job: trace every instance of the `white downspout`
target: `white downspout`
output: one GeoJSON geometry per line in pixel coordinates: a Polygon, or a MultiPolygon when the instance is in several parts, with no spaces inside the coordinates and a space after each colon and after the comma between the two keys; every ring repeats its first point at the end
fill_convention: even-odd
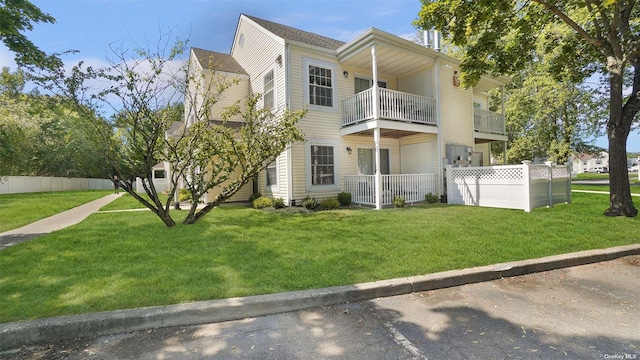
{"type": "MultiPolygon", "coordinates": [[[[382,209],[382,177],[380,169],[380,128],[376,127],[374,130],[375,158],[375,209],[382,209]]],[[[372,92],[373,100],[372,98],[374,120],[379,120],[379,103],[380,99],[379,94],[376,52],[375,43],[371,45],[373,80],[372,92]]]]}
{"type": "MultiPolygon", "coordinates": [[[[286,160],[287,168],[286,172],[287,184],[287,201],[290,206],[295,199],[293,192],[293,160],[292,158],[293,154],[292,145],[287,148],[286,152],[287,162],[286,160]]],[[[290,53],[291,51],[289,42],[285,44],[285,58],[284,62],[285,70],[285,108],[289,110],[291,105],[290,76],[290,53]]]]}
{"type": "Polygon", "coordinates": [[[437,145],[438,167],[439,180],[438,182],[440,196],[444,195],[444,179],[443,168],[444,168],[442,152],[442,139],[441,116],[440,86],[440,59],[438,55],[435,60],[435,81],[434,85],[435,89],[436,111],[436,117],[438,133],[437,136],[437,145]]]}

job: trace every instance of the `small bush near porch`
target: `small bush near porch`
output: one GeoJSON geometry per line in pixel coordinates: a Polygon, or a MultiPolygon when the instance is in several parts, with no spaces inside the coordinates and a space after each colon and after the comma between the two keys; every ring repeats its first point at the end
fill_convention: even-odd
{"type": "Polygon", "coordinates": [[[513,210],[434,204],[378,210],[362,209],[335,210],[304,214],[288,214],[269,212],[243,207],[221,207],[195,225],[181,225],[168,229],[148,211],[98,213],[76,226],[0,251],[0,323],[44,317],[289,291],[349,284],[423,274],[598,248],[640,243],[639,218],[611,218],[602,216],[602,206],[608,202],[608,195],[575,193],[572,204],[534,210],[530,213],[513,210]]]}

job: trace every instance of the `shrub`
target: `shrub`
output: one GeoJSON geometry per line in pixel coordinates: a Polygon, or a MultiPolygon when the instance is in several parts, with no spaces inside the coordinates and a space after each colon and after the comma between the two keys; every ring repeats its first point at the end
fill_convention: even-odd
{"type": "Polygon", "coordinates": [[[336,198],[329,198],[322,200],[319,205],[320,209],[327,210],[337,209],[340,207],[340,203],[338,199],[336,198]]]}
{"type": "Polygon", "coordinates": [[[405,205],[405,201],[404,197],[395,195],[393,199],[393,206],[397,208],[404,207],[405,205]]]}
{"type": "Polygon", "coordinates": [[[309,210],[314,210],[318,208],[319,204],[318,200],[317,199],[313,197],[308,196],[303,199],[302,204],[303,207],[309,210]]]}
{"type": "Polygon", "coordinates": [[[346,192],[339,192],[337,196],[337,200],[338,200],[340,205],[343,206],[347,206],[351,204],[351,199],[352,197],[350,193],[346,192]]]}
{"type": "Polygon", "coordinates": [[[249,197],[248,201],[251,203],[253,203],[253,201],[263,196],[262,195],[262,194],[258,192],[258,193],[251,194],[249,197]]]}
{"type": "Polygon", "coordinates": [[[429,193],[425,195],[425,201],[429,203],[435,203],[439,202],[439,197],[436,195],[432,193],[429,193]]]}
{"type": "Polygon", "coordinates": [[[257,209],[262,209],[267,207],[271,207],[274,205],[273,204],[272,200],[266,197],[259,197],[252,202],[253,207],[257,209]]]}
{"type": "Polygon", "coordinates": [[[281,198],[274,198],[272,201],[273,207],[277,209],[280,209],[285,207],[285,204],[283,199],[281,198]]]}
{"type": "Polygon", "coordinates": [[[184,188],[179,190],[179,196],[178,194],[179,201],[187,201],[191,199],[191,193],[188,191],[189,190],[184,188]]]}

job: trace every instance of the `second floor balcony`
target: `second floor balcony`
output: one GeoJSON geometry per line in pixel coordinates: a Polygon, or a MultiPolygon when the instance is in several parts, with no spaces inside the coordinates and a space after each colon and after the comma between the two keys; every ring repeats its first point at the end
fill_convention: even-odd
{"type": "Polygon", "coordinates": [[[434,99],[417,95],[383,88],[378,88],[378,101],[374,105],[374,88],[370,88],[342,101],[342,126],[347,126],[374,119],[400,121],[428,125],[437,125],[436,106],[434,99]]]}
{"type": "Polygon", "coordinates": [[[481,133],[499,135],[506,135],[505,120],[503,114],[498,113],[490,111],[478,109],[474,109],[474,130],[481,133]]]}

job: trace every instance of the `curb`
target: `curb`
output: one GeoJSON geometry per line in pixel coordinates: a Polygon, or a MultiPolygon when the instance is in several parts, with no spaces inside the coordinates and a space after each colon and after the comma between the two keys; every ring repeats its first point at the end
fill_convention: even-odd
{"type": "Polygon", "coordinates": [[[347,303],[412,293],[487,281],[604,261],[632,255],[640,255],[640,244],[572,253],[533,259],[411,277],[311,290],[306,290],[275,294],[180,304],[103,312],[72,316],[66,316],[0,324],[0,351],[12,350],[19,347],[82,337],[93,337],[161,327],[194,325],[227,321],[347,303]]]}

